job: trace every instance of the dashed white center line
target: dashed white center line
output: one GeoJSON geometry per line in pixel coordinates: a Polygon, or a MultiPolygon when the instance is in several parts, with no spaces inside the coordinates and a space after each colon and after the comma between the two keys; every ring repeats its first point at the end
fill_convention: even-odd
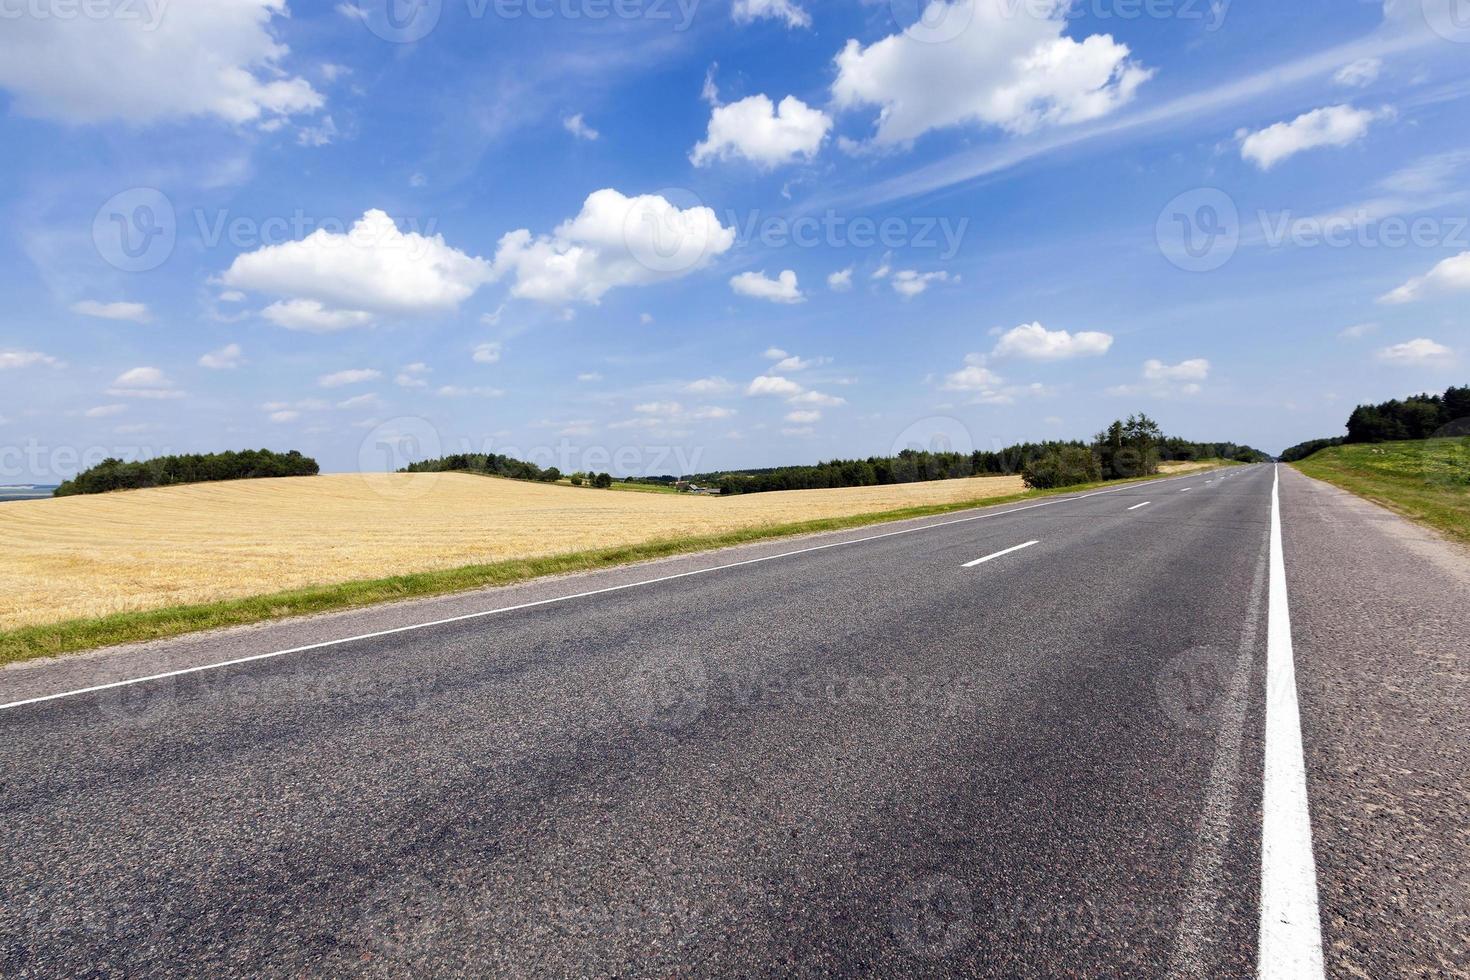
{"type": "Polygon", "coordinates": [[[1150,505],[1151,501],[1146,501],[1130,507],[1126,509],[1130,511],[1139,509],[1150,505]]]}
{"type": "Polygon", "coordinates": [[[999,558],[1030,547],[1040,543],[1037,539],[995,553],[979,559],[966,563],[963,567],[968,568],[972,568],[999,558]]]}
{"type": "Polygon", "coordinates": [[[1190,491],[1195,488],[1189,487],[1188,488],[1184,488],[1179,491],[1180,492],[1190,492],[1190,491]]]}

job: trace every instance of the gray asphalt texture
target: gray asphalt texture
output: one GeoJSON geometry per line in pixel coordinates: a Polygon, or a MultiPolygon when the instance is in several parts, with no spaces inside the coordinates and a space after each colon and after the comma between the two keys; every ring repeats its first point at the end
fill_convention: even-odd
{"type": "MultiPolygon", "coordinates": [[[[0,712],[0,976],[622,976],[683,975],[1251,976],[1254,966],[1258,883],[1264,630],[1256,630],[1273,468],[1259,466],[1133,488],[942,525],[675,580],[0,712]],[[1034,539],[1041,544],[972,570],[962,563],[1034,539]],[[1232,702],[1234,677],[1250,692],[1232,702]]],[[[1427,946],[1415,934],[1432,916],[1379,889],[1411,875],[1464,909],[1464,698],[1440,706],[1441,737],[1426,749],[1384,708],[1378,723],[1398,740],[1385,760],[1382,735],[1356,731],[1359,696],[1382,701],[1361,670],[1414,670],[1399,640],[1423,625],[1411,612],[1317,646],[1318,611],[1353,595],[1358,567],[1319,541],[1316,525],[1343,518],[1339,502],[1308,506],[1309,481],[1282,471],[1288,569],[1299,614],[1299,668],[1328,950],[1347,949],[1373,976],[1394,975],[1395,964],[1463,965],[1464,928],[1442,920],[1427,946]],[[1394,766],[1433,763],[1436,800],[1415,800],[1416,840],[1440,851],[1412,859],[1393,816],[1361,809],[1422,788],[1394,766]],[[1384,851],[1367,862],[1353,852],[1370,842],[1384,851]]],[[[874,528],[446,599],[239,631],[0,673],[0,701],[640,580],[880,533],[874,528]]],[[[1436,605],[1438,649],[1462,655],[1467,632],[1462,590],[1436,605]]]]}

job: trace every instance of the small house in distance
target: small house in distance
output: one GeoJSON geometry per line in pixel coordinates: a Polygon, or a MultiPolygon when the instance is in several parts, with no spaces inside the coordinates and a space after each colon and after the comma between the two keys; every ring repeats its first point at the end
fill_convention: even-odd
{"type": "Polygon", "coordinates": [[[722,495],[722,489],[717,487],[704,487],[689,481],[677,481],[674,485],[677,490],[682,493],[688,493],[700,495],[722,495]]]}

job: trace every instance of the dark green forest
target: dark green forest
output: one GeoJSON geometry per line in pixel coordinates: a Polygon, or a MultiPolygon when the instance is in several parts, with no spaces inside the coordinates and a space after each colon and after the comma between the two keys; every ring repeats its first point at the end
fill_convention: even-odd
{"type": "MultiPolygon", "coordinates": [[[[554,466],[543,469],[535,464],[499,454],[472,454],[453,454],[435,459],[410,464],[398,471],[404,473],[447,472],[463,472],[529,481],[555,483],[565,476],[560,469],[554,466]]],[[[600,489],[610,488],[614,480],[608,473],[579,473],[569,475],[571,483],[576,486],[585,485],[600,489]]]]}
{"type": "Polygon", "coordinates": [[[318,462],[294,450],[283,453],[262,449],[204,454],[170,455],[134,463],[110,457],[63,483],[54,492],[55,496],[104,493],[112,491],[242,479],[318,475],[318,462]]]}
{"type": "Polygon", "coordinates": [[[977,450],[970,453],[905,450],[894,456],[821,462],[815,465],[698,474],[691,477],[694,482],[717,486],[726,494],[898,484],[981,476],[1027,474],[1029,468],[1042,482],[1032,486],[1063,486],[1103,479],[1126,478],[1157,472],[1159,462],[1221,458],[1246,462],[1260,462],[1271,457],[1250,447],[1231,443],[1206,443],[1165,436],[1153,420],[1141,415],[1115,423],[1091,441],[1057,441],[1021,443],[998,451],[977,450]],[[1096,461],[1096,477],[1093,469],[1079,462],[1084,454],[1096,461]],[[1056,468],[1058,458],[1070,461],[1063,471],[1056,468]],[[1048,476],[1037,467],[1046,460],[1048,476]]]}
{"type": "Polygon", "coordinates": [[[1289,448],[1279,457],[1287,463],[1306,458],[1321,449],[1337,445],[1419,440],[1440,436],[1459,436],[1470,434],[1470,386],[1451,386],[1441,395],[1422,394],[1375,404],[1358,405],[1346,422],[1347,435],[1308,441],[1289,448]]]}

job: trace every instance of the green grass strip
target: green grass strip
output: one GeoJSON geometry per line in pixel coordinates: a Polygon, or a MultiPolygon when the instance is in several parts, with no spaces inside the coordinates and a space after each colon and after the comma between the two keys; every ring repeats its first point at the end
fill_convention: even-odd
{"type": "Polygon", "coordinates": [[[1077,493],[1118,484],[1169,478],[1177,474],[1161,474],[1143,479],[1090,484],[1049,491],[1027,491],[1007,496],[778,525],[758,526],[720,534],[650,542],[537,558],[521,559],[289,590],[260,596],[66,621],[0,632],[0,665],[123,644],[150,641],[226,627],[253,624],[277,619],[514,584],[546,576],[598,570],[677,555],[712,550],[777,538],[834,531],[997,506],[1043,497],[1077,493]]]}
{"type": "Polygon", "coordinates": [[[1470,543],[1470,437],[1420,441],[1348,445],[1324,449],[1292,465],[1307,475],[1379,504],[1407,518],[1429,526],[1461,542],[1470,543]]]}

